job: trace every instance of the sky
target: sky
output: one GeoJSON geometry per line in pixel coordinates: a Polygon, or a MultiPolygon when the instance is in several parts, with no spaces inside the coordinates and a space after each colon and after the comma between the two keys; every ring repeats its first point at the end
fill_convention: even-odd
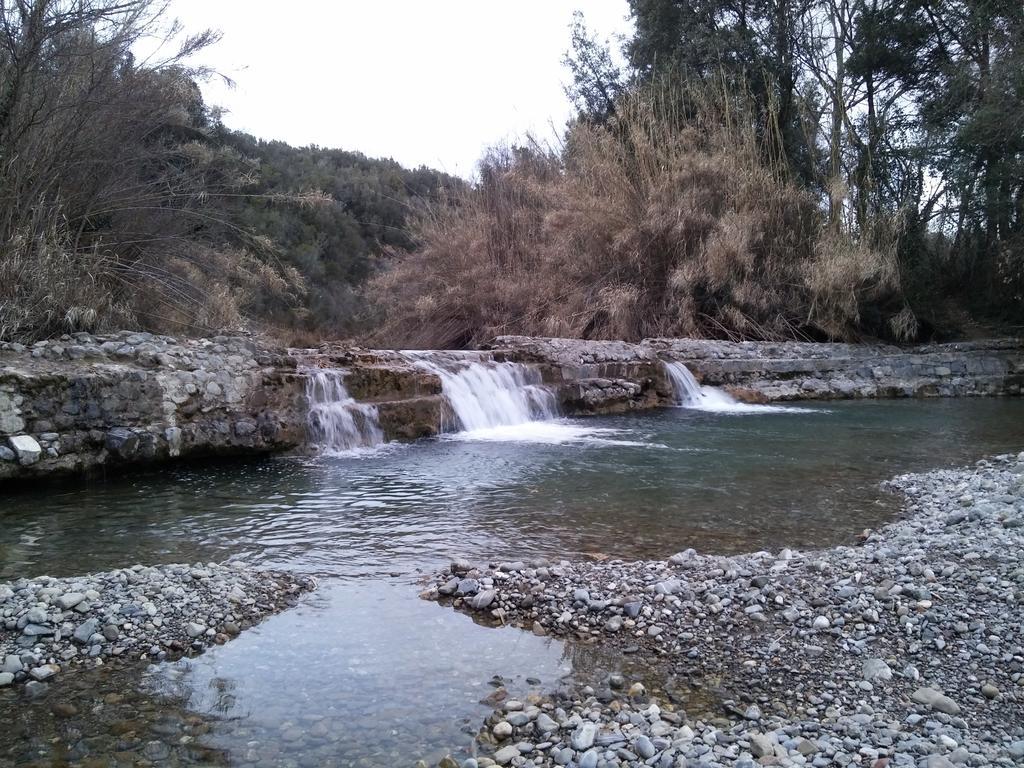
{"type": "Polygon", "coordinates": [[[570,78],[561,61],[569,45],[569,28],[574,10],[583,9],[588,27],[602,39],[618,40],[629,31],[627,0],[519,0],[513,3],[488,0],[292,0],[286,5],[266,0],[171,0],[170,12],[191,32],[209,28],[221,31],[223,39],[202,54],[201,61],[234,81],[233,89],[214,79],[203,86],[206,102],[226,108],[225,124],[263,138],[356,150],[373,157],[392,157],[407,166],[426,165],[468,177],[485,148],[531,132],[548,140],[560,133],[572,110],[563,88],[570,78]]]}

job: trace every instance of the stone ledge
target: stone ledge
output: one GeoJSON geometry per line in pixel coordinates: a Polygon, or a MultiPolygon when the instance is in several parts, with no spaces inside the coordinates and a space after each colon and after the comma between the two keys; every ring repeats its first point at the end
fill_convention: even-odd
{"type": "Polygon", "coordinates": [[[1024,384],[1024,342],[1018,338],[907,347],[806,343],[764,343],[653,339],[643,342],[665,359],[683,363],[705,384],[755,391],[768,400],[824,399],[1020,395],[1024,384]]]}

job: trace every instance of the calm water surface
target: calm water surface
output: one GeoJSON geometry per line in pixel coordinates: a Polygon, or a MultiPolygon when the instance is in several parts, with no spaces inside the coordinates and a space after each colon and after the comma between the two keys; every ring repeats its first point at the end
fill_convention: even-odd
{"type": "Polygon", "coordinates": [[[468,617],[417,598],[417,580],[457,555],[482,560],[575,556],[595,552],[627,557],[664,557],[687,547],[718,553],[838,544],[890,518],[898,506],[877,484],[899,472],[965,463],[987,454],[1024,449],[1024,402],[1004,400],[842,403],[783,412],[721,414],[675,409],[392,446],[371,454],[310,460],[282,459],[234,465],[178,467],[89,485],[4,495],[0,520],[0,580],[38,574],[69,575],[134,564],[239,558],[253,564],[317,574],[322,587],[297,609],[277,616],[223,647],[177,663],[68,676],[42,701],[26,704],[13,690],[0,691],[0,762],[133,758],[141,754],[162,763],[212,762],[245,765],[403,765],[468,744],[488,709],[478,702],[493,690],[495,674],[517,695],[549,689],[565,675],[594,676],[621,662],[517,630],[479,626],[468,617]],[[81,715],[61,721],[48,711],[54,699],[77,701],[81,715]]]}

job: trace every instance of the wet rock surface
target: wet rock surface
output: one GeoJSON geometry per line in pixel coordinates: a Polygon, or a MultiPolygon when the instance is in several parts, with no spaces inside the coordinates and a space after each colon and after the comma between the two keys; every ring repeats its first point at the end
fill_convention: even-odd
{"type": "Polygon", "coordinates": [[[29,695],[38,695],[43,689],[31,685],[44,683],[68,669],[85,666],[97,666],[117,660],[166,660],[197,652],[211,644],[222,644],[267,616],[291,606],[302,593],[316,587],[313,579],[281,572],[254,570],[240,562],[223,565],[213,563],[188,565],[138,566],[85,576],[60,579],[45,576],[0,584],[0,687],[24,684],[29,695]]]}
{"type": "Polygon", "coordinates": [[[727,766],[784,765],[943,768],[947,766],[1022,765],[1024,754],[1024,569],[1020,554],[1024,540],[1024,453],[979,462],[972,469],[899,476],[887,484],[906,498],[905,516],[882,530],[865,532],[859,545],[820,551],[760,552],[733,557],[705,556],[689,549],[663,561],[493,563],[483,568],[455,562],[424,595],[452,601],[456,607],[535,632],[605,645],[667,667],[694,690],[713,688],[720,692],[719,712],[689,707],[685,698],[656,696],[620,677],[597,687],[573,687],[527,702],[503,703],[480,731],[475,765],[677,766],[727,766]],[[453,577],[476,582],[474,596],[444,596],[453,577]]]}

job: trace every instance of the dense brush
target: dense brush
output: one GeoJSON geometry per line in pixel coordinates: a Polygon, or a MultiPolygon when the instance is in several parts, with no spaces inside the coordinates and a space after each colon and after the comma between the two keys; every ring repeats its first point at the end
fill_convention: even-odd
{"type": "MultiPolygon", "coordinates": [[[[828,229],[814,197],[794,184],[765,156],[748,101],[706,89],[675,93],[651,87],[623,101],[614,119],[601,126],[579,124],[571,130],[564,151],[556,154],[533,147],[493,151],[483,161],[478,185],[418,222],[419,250],[395,254],[395,266],[370,286],[385,315],[375,341],[403,346],[440,347],[468,345],[501,333],[637,340],[649,336],[688,336],[744,339],[853,338],[864,332],[860,309],[863,302],[892,304],[894,317],[903,309],[893,246],[878,239],[855,241],[850,235],[828,229]]],[[[914,323],[904,315],[886,328],[891,335],[913,333],[914,323]]]]}

